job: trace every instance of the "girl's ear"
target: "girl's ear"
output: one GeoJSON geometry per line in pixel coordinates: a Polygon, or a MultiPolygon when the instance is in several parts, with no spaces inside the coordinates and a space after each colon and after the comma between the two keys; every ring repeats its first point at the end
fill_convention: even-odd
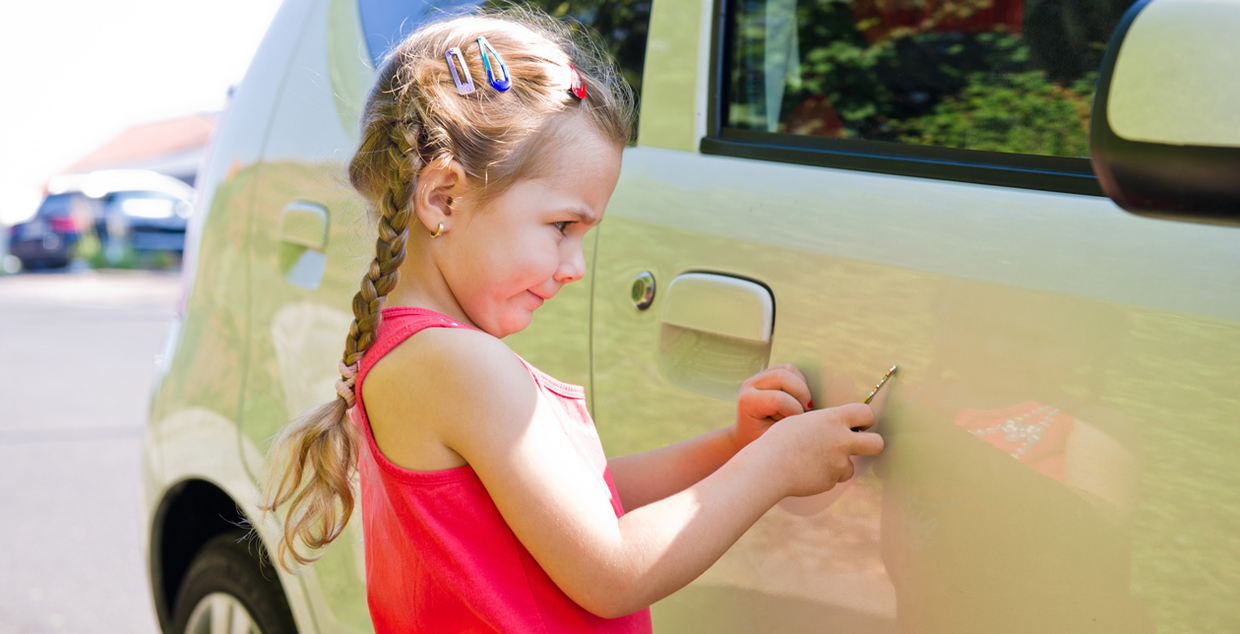
{"type": "Polygon", "coordinates": [[[451,159],[426,166],[418,176],[413,197],[414,212],[423,226],[433,229],[443,222],[445,231],[450,229],[452,223],[453,201],[465,195],[469,188],[467,176],[463,167],[458,161],[451,159]]]}

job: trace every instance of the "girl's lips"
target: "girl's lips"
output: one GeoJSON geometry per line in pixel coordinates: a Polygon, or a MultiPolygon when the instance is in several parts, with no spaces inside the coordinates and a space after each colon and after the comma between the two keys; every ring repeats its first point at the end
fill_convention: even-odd
{"type": "Polygon", "coordinates": [[[526,290],[528,294],[535,299],[536,303],[536,307],[540,307],[543,303],[544,299],[530,291],[526,290]]]}

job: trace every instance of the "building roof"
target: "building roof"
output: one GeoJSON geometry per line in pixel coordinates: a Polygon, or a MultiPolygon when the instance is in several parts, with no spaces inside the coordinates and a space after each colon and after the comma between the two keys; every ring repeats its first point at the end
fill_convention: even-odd
{"type": "Polygon", "coordinates": [[[200,150],[205,146],[215,125],[217,117],[216,113],[200,113],[183,117],[132,126],[76,162],[62,170],[62,173],[81,173],[99,169],[127,167],[145,167],[172,156],[200,150]]]}

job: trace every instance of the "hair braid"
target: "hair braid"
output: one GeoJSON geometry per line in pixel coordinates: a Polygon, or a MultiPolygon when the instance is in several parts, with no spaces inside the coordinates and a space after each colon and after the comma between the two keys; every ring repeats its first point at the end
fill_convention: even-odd
{"type": "Polygon", "coordinates": [[[361,289],[354,297],[352,303],[355,318],[346,339],[343,363],[351,367],[358,362],[373,342],[381,317],[380,311],[386,297],[396,286],[399,280],[399,267],[405,258],[412,207],[409,203],[415,174],[418,170],[413,164],[419,154],[409,146],[404,123],[396,122],[388,130],[387,160],[392,167],[387,189],[379,199],[378,238],[376,242],[376,254],[361,281],[361,289]]]}
{"type": "Polygon", "coordinates": [[[290,547],[298,536],[310,548],[321,548],[340,535],[354,510],[353,476],[361,443],[356,430],[346,417],[347,410],[355,405],[355,386],[361,358],[373,343],[381,320],[381,311],[385,298],[399,282],[399,267],[405,258],[412,211],[411,195],[422,152],[409,142],[418,138],[418,124],[395,119],[386,126],[373,126],[372,138],[363,141],[382,155],[388,168],[387,188],[377,200],[378,223],[376,254],[361,279],[359,291],[352,300],[354,318],[345,341],[345,350],[338,367],[342,377],[336,384],[337,398],[308,413],[299,421],[286,427],[276,442],[273,454],[295,466],[282,472],[274,471],[261,507],[268,512],[288,502],[289,508],[276,556],[283,566],[286,554],[302,565],[317,560],[290,547]],[[313,468],[304,489],[300,488],[307,467],[313,468]]]}

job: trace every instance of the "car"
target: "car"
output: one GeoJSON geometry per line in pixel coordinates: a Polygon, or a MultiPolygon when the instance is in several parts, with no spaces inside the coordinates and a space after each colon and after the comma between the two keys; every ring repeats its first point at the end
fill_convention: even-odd
{"type": "Polygon", "coordinates": [[[23,269],[60,268],[68,265],[74,254],[74,249],[83,232],[90,226],[96,202],[78,193],[63,192],[46,196],[31,219],[12,225],[9,229],[9,254],[19,259],[23,269]]]}
{"type": "Polygon", "coordinates": [[[23,268],[64,267],[78,254],[75,249],[84,234],[98,238],[105,263],[116,264],[129,252],[144,256],[157,252],[172,253],[179,258],[184,249],[185,231],[195,189],[182,181],[153,171],[116,169],[54,176],[48,183],[49,192],[31,220],[10,227],[10,252],[21,260],[23,268]]]}
{"type": "Polygon", "coordinates": [[[140,253],[162,251],[180,254],[184,250],[185,231],[188,216],[192,208],[189,198],[160,191],[136,190],[116,192],[107,197],[104,207],[105,227],[109,234],[118,234],[124,237],[126,247],[140,253]]]}
{"type": "MultiPolygon", "coordinates": [[[[568,286],[507,344],[547,374],[587,388],[589,408],[610,456],[645,450],[731,423],[740,381],[773,364],[792,363],[803,372],[820,407],[860,400],[894,364],[877,419],[887,450],[830,493],[781,501],[700,578],[652,607],[658,632],[1100,632],[1227,631],[1240,625],[1240,468],[1240,382],[1240,103],[1224,78],[1240,76],[1233,40],[1240,4],[1190,0],[978,3],[778,0],[549,0],[539,5],[599,33],[640,95],[640,118],[604,221],[586,239],[587,280],[568,286]]],[[[476,2],[285,1],[210,143],[188,229],[181,300],[158,361],[144,446],[142,530],[155,608],[163,631],[369,632],[359,515],[313,565],[294,575],[270,564],[281,521],[257,511],[267,443],[289,419],[332,397],[353,294],[373,248],[363,203],[343,177],[358,136],[360,109],[385,49],[429,15],[473,8],[476,2]]]]}

